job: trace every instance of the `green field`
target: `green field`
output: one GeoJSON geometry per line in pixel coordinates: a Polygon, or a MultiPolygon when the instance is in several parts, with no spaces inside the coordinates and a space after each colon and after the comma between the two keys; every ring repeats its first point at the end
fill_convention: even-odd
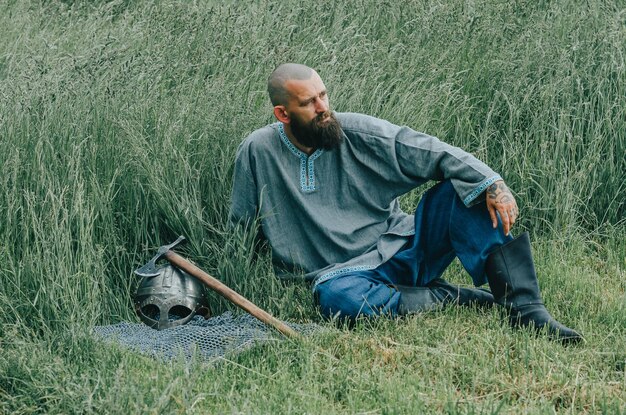
{"type": "MultiPolygon", "coordinates": [[[[38,1],[0,0],[0,345],[0,413],[258,413],[262,414],[571,413],[626,413],[626,5],[625,1],[478,0],[301,2],[295,1],[38,1]],[[587,341],[576,347],[566,347],[503,325],[498,312],[455,308],[398,320],[363,321],[350,329],[321,321],[306,285],[276,280],[267,251],[251,263],[251,239],[231,234],[226,225],[234,154],[239,143],[251,131],[273,121],[265,83],[273,67],[288,60],[313,66],[325,81],[334,110],[366,113],[423,131],[470,151],[501,173],[516,196],[522,213],[514,232],[531,231],[539,279],[548,308],[560,321],[582,332],[587,341]],[[181,233],[191,241],[180,252],[274,315],[290,322],[316,322],[329,329],[300,341],[272,341],[210,365],[198,361],[165,363],[93,339],[92,326],[138,320],[132,311],[133,270],[181,233]]],[[[451,281],[469,283],[458,262],[445,275],[451,281]]],[[[236,309],[211,293],[214,314],[236,309]]],[[[406,210],[416,206],[421,188],[401,199],[406,210]]]]}

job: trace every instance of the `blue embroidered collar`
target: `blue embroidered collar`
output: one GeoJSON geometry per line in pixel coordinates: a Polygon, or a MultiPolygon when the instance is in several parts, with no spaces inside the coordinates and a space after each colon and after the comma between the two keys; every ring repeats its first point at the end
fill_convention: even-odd
{"type": "Polygon", "coordinates": [[[309,156],[300,150],[290,141],[285,132],[283,123],[277,123],[279,135],[282,141],[295,156],[299,157],[300,161],[300,180],[301,190],[308,193],[316,190],[315,184],[314,161],[323,153],[323,149],[319,149],[309,156]]]}

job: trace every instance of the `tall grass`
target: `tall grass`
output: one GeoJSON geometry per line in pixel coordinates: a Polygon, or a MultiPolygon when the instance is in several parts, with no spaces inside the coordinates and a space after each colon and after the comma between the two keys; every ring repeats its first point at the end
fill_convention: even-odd
{"type": "MultiPolygon", "coordinates": [[[[626,185],[626,4],[622,2],[473,1],[323,2],[303,5],[298,2],[67,1],[23,2],[0,0],[0,310],[0,403],[0,412],[148,411],[283,412],[410,412],[418,408],[458,412],[512,410],[624,411],[624,297],[626,185]],[[318,319],[307,287],[274,280],[267,252],[251,262],[252,239],[230,234],[226,227],[233,159],[237,145],[248,133],[272,120],[264,82],[275,65],[289,60],[315,67],[326,82],[334,110],[364,112],[424,131],[476,154],[504,176],[523,209],[519,228],[533,231],[546,297],[560,316],[595,335],[579,354],[503,330],[494,317],[461,312],[419,317],[405,325],[384,321],[297,345],[285,344],[254,350],[209,373],[224,379],[212,379],[176,365],[164,367],[131,354],[97,345],[86,334],[90,326],[134,319],[129,298],[135,281],[131,271],[150,257],[156,248],[183,233],[189,240],[185,254],[266,309],[288,319],[318,319]],[[467,354],[469,349],[487,350],[486,355],[467,354]],[[187,376],[207,390],[189,386],[187,376]],[[432,370],[442,373],[439,380],[428,377],[432,370]],[[300,383],[300,393],[285,387],[300,383]],[[454,339],[461,330],[469,340],[454,339]]],[[[213,295],[216,313],[230,306],[213,295]]],[[[413,207],[418,193],[410,193],[402,202],[413,207]]]]}

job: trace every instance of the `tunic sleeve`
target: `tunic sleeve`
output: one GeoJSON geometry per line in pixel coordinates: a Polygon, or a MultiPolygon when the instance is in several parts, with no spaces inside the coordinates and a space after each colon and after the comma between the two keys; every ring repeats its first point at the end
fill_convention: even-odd
{"type": "Polygon", "coordinates": [[[440,181],[450,179],[458,195],[466,206],[470,206],[479,201],[479,197],[487,187],[496,181],[501,179],[500,175],[495,172],[485,164],[470,154],[458,148],[445,143],[436,138],[423,133],[417,132],[407,127],[399,127],[395,136],[395,146],[397,161],[403,174],[416,179],[428,179],[440,181]]]}
{"type": "Polygon", "coordinates": [[[248,143],[243,142],[238,149],[235,162],[233,177],[233,183],[231,195],[231,203],[229,215],[229,220],[231,224],[240,224],[248,227],[256,217],[257,211],[257,188],[255,180],[252,173],[248,143]]]}

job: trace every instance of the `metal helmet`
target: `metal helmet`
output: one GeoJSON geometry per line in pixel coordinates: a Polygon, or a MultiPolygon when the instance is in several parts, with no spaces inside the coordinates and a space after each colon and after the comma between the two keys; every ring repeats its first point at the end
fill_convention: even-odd
{"type": "Polygon", "coordinates": [[[183,271],[171,265],[162,267],[158,268],[159,274],[155,276],[143,277],[139,284],[133,300],[136,312],[142,321],[150,327],[160,330],[185,324],[197,314],[207,318],[211,315],[203,284],[183,271]]]}

